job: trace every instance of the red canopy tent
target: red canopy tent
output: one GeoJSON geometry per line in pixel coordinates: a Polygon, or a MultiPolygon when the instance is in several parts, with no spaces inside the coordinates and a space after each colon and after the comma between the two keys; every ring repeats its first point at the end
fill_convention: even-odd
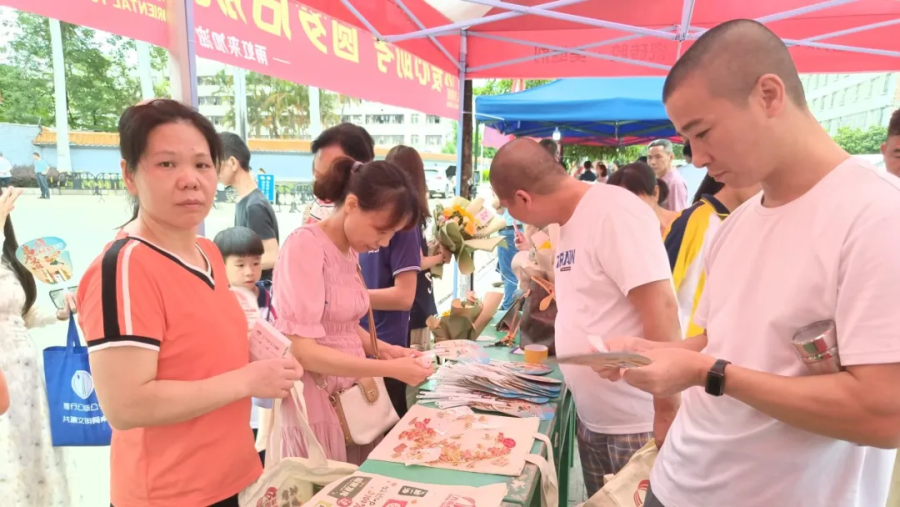
{"type": "Polygon", "coordinates": [[[624,2],[609,0],[303,0],[307,4],[332,16],[365,28],[383,40],[400,45],[428,39],[433,48],[408,47],[424,58],[434,59],[436,50],[453,64],[465,61],[465,78],[542,78],[664,75],[677,58],[703,31],[727,20],[745,18],[760,20],[778,34],[789,46],[800,72],[851,72],[900,70],[900,39],[894,26],[900,23],[900,2],[893,0],[754,0],[685,0],[681,1],[635,0],[624,2]]]}

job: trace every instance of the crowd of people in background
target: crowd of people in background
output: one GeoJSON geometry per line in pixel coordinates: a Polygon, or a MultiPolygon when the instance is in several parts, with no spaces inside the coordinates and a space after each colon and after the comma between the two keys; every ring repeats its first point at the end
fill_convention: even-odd
{"type": "MultiPolygon", "coordinates": [[[[506,225],[497,258],[504,290],[501,310],[510,306],[520,285],[510,263],[525,242],[521,235],[554,228],[556,316],[555,347],[560,357],[593,352],[600,336],[608,350],[644,353],[653,364],[628,371],[562,365],[577,411],[576,437],[589,496],[651,440],[660,449],[645,505],[792,505],[865,507],[884,504],[900,435],[900,398],[891,395],[900,377],[900,326],[881,305],[900,299],[900,265],[894,261],[900,234],[900,110],[893,114],[882,150],[888,175],[845,153],[816,122],[806,105],[799,79],[785,45],[758,22],[735,20],[707,31],[688,49],[667,77],[663,102],[685,141],[685,166],[675,169],[673,144],[665,138],[649,143],[646,156],[630,164],[584,160],[571,175],[559,161],[556,143],[519,138],[501,147],[493,161],[489,180],[506,225]],[[789,344],[794,331],[824,318],[835,321],[843,371],[810,376],[789,344]],[[706,172],[691,201],[685,173],[706,172]],[[734,58],[734,72],[711,63],[734,58]]],[[[285,457],[308,455],[288,392],[300,379],[310,426],[330,459],[361,465],[376,444],[349,445],[329,397],[363,377],[383,377],[392,404],[401,417],[407,410],[406,387],[421,384],[433,371],[416,359],[432,345],[424,320],[437,313],[429,269],[450,261],[450,251],[425,237],[430,211],[422,157],[412,147],[396,146],[377,162],[372,138],[361,126],[342,124],[323,131],[312,143],[315,200],[304,209],[303,226],[282,237],[274,210],[252,177],[250,149],[238,135],[217,132],[208,119],[178,101],[159,99],[128,108],[118,121],[123,179],[135,212],[97,256],[62,310],[47,313],[36,302],[35,278],[15,257],[17,242],[10,215],[22,190],[8,189],[10,166],[0,153],[0,219],[3,223],[0,274],[0,414],[0,463],[5,501],[11,505],[68,506],[68,487],[61,450],[52,446],[43,377],[28,329],[77,316],[89,348],[94,387],[112,431],[110,492],[113,506],[194,505],[238,506],[237,493],[261,476],[267,442],[258,436],[274,399],[285,398],[280,451],[285,457]],[[248,323],[233,290],[250,291],[263,318],[292,341],[289,356],[249,362],[248,323]],[[237,191],[234,225],[209,240],[197,235],[221,184],[237,191]]],[[[49,199],[48,162],[33,154],[41,199],[49,199]]]]}

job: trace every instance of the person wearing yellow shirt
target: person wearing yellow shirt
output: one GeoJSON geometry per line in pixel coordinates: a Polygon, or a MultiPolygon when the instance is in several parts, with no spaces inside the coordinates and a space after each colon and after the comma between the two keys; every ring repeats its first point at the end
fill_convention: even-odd
{"type": "Polygon", "coordinates": [[[665,245],[668,255],[678,302],[683,337],[694,336],[703,332],[692,320],[702,293],[705,281],[704,258],[705,249],[723,221],[735,209],[761,190],[758,185],[742,189],[736,189],[717,182],[707,174],[696,193],[692,206],[684,210],[672,223],[665,236],[665,245]]]}

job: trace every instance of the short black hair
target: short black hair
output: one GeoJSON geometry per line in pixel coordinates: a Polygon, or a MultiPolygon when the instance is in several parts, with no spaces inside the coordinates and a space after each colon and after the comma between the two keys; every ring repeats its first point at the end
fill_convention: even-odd
{"type": "Polygon", "coordinates": [[[583,164],[583,168],[586,170],[588,170],[592,169],[592,163],[590,160],[586,160],[583,164]]]}
{"type": "Polygon", "coordinates": [[[900,136],[900,109],[897,109],[892,115],[889,122],[888,129],[888,136],[900,136]]]}
{"type": "MultiPolygon", "coordinates": [[[[658,180],[653,169],[648,164],[641,162],[636,162],[622,167],[611,175],[608,180],[607,184],[618,186],[625,188],[634,194],[640,196],[650,196],[654,195],[657,185],[661,187],[660,202],[664,201],[662,194],[662,182],[658,180]]],[[[669,191],[666,187],[666,197],[669,191]]]]}
{"type": "Polygon", "coordinates": [[[226,161],[233,156],[238,162],[241,168],[246,171],[250,171],[250,163],[251,153],[246,143],[237,134],[229,132],[223,132],[219,134],[223,148],[223,161],[226,161]]]}
{"type": "Polygon", "coordinates": [[[364,163],[373,161],[375,157],[374,150],[374,141],[367,131],[363,128],[354,124],[348,123],[343,123],[325,130],[311,143],[311,152],[314,154],[320,150],[335,145],[339,145],[344,153],[353,159],[364,163]]]}
{"type": "Polygon", "coordinates": [[[692,157],[692,150],[689,142],[685,141],[683,148],[683,155],[686,157],[692,157]]]}
{"type": "Polygon", "coordinates": [[[556,142],[552,139],[546,139],[540,139],[539,144],[545,149],[555,158],[558,156],[558,146],[556,142]]]}
{"type": "Polygon", "coordinates": [[[264,253],[264,246],[260,236],[249,228],[237,226],[226,229],[218,233],[213,240],[224,260],[232,256],[244,257],[251,256],[262,256],[264,253]]]}
{"type": "Polygon", "coordinates": [[[746,100],[760,78],[767,74],[775,74],[784,84],[786,96],[797,106],[807,110],[804,89],[797,70],[787,46],[778,36],[763,24],[751,19],[736,19],[720,24],[702,34],[697,40],[678,60],[668,73],[663,90],[663,102],[667,102],[670,97],[686,78],[698,72],[703,73],[709,91],[714,95],[736,102],[746,100]]]}
{"type": "Polygon", "coordinates": [[[40,154],[37,152],[33,152],[33,156],[37,156],[40,157],[40,154]]]}
{"type": "Polygon", "coordinates": [[[698,188],[693,198],[692,203],[697,203],[705,195],[714,195],[724,188],[724,184],[717,181],[707,173],[698,188]]]}

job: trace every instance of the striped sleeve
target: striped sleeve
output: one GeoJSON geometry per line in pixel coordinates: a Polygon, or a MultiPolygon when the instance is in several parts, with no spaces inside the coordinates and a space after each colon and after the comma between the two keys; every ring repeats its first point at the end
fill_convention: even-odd
{"type": "Polygon", "coordinates": [[[165,316],[161,294],[155,278],[152,274],[152,258],[148,256],[149,248],[138,241],[128,238],[123,238],[115,241],[86,271],[78,288],[79,319],[90,353],[113,347],[129,346],[158,351],[163,338],[165,327],[165,316]]]}

